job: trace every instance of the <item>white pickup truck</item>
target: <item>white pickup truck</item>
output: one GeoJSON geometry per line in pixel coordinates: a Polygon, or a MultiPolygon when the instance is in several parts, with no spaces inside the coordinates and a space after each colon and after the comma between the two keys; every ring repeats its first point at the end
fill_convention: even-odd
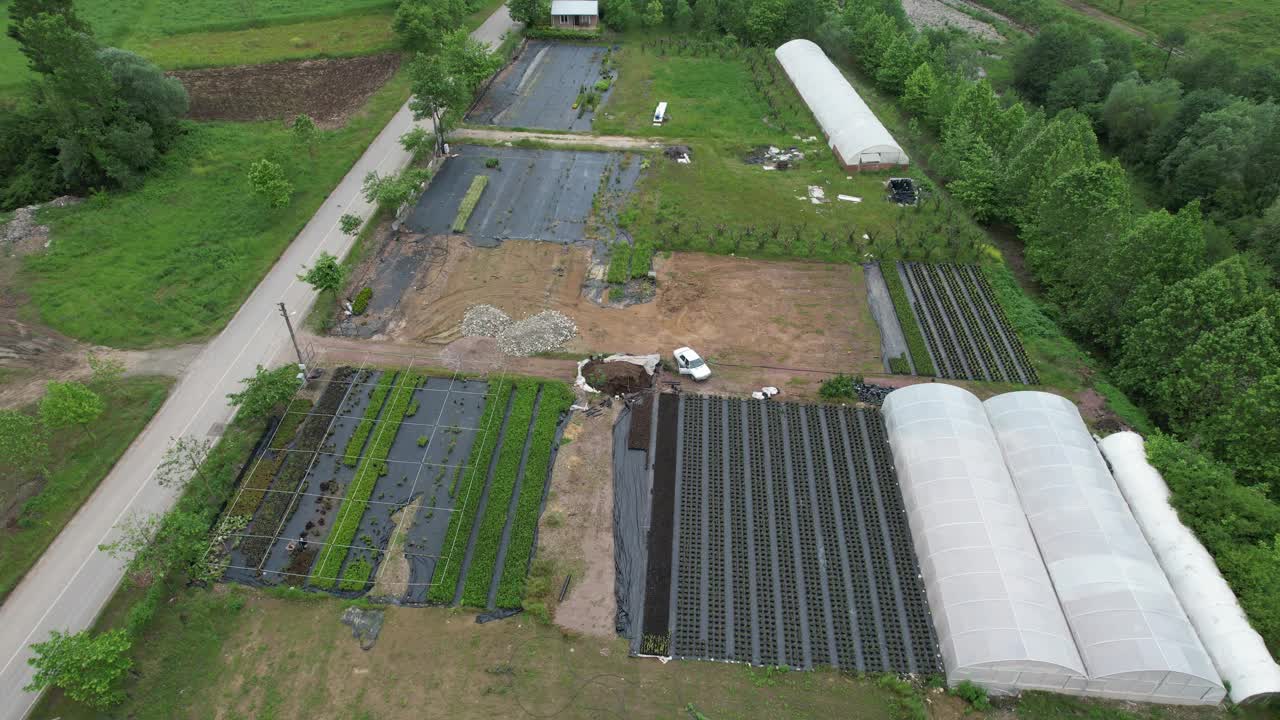
{"type": "Polygon", "coordinates": [[[696,381],[704,381],[711,376],[710,368],[697,352],[688,347],[682,347],[675,350],[673,354],[679,375],[688,375],[696,381]]]}

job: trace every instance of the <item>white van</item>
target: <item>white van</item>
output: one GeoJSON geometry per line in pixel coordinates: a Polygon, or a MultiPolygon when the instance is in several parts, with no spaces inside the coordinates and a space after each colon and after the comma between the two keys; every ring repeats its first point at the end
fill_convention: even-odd
{"type": "Polygon", "coordinates": [[[668,104],[667,102],[659,102],[653,116],[653,126],[659,126],[665,123],[668,104]]]}

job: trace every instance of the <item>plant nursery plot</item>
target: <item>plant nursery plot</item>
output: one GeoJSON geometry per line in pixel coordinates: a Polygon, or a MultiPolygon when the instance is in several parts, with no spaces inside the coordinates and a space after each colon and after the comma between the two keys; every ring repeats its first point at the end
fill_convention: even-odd
{"type": "MultiPolygon", "coordinates": [[[[1008,322],[985,277],[977,266],[967,265],[899,262],[896,268],[914,318],[899,318],[907,331],[907,323],[916,323],[924,337],[931,363],[939,377],[1007,382],[1034,385],[1039,383],[1039,378],[1020,341],[1008,322]]],[[[886,271],[891,271],[893,266],[885,265],[886,271]]],[[[921,366],[920,359],[916,358],[916,367],[921,366]]]]}
{"type": "MultiPolygon", "coordinates": [[[[806,668],[827,665],[849,670],[929,674],[941,672],[939,651],[881,418],[875,410],[681,394],[662,398],[659,411],[655,487],[671,485],[672,504],[662,508],[655,493],[652,528],[670,527],[670,555],[660,552],[668,538],[649,535],[649,562],[670,562],[668,599],[645,597],[642,652],[682,658],[723,660],[806,668]],[[667,618],[649,617],[665,608],[667,618]]],[[[649,572],[645,592],[663,591],[663,583],[649,572]]]]}
{"type": "Polygon", "coordinates": [[[488,381],[426,376],[411,369],[357,370],[338,369],[311,412],[288,412],[232,504],[233,511],[254,513],[245,531],[234,537],[228,579],[258,584],[284,583],[347,592],[379,591],[407,601],[423,601],[452,515],[457,482],[463,477],[472,445],[485,429],[479,424],[484,411],[488,381]]]}
{"type": "Polygon", "coordinates": [[[608,47],[531,40],[522,53],[501,71],[466,117],[467,122],[503,126],[555,130],[590,131],[595,107],[604,103],[611,87],[612,71],[605,67],[606,58],[611,52],[608,47]]]}
{"type": "Polygon", "coordinates": [[[452,234],[458,210],[477,175],[487,175],[489,183],[469,216],[466,233],[476,245],[491,247],[506,239],[541,240],[565,244],[585,240],[588,219],[595,206],[595,198],[606,177],[612,178],[607,191],[628,194],[641,174],[640,162],[623,153],[461,145],[450,149],[456,154],[439,169],[406,222],[412,231],[428,235],[452,234]]]}

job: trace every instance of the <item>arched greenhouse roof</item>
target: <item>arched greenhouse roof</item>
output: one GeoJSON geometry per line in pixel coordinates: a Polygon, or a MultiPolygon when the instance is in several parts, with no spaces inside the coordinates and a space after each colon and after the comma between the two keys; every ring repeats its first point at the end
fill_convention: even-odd
{"type": "Polygon", "coordinates": [[[829,144],[846,167],[908,165],[908,156],[839,70],[816,44],[806,39],[795,39],[776,48],[775,56],[826,135],[829,144]]]}

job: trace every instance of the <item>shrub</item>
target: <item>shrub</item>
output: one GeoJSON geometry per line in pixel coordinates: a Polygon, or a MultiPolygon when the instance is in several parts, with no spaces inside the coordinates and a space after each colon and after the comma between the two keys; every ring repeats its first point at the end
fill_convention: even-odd
{"type": "MultiPolygon", "coordinates": [[[[463,556],[475,519],[481,493],[474,488],[466,494],[462,506],[451,515],[446,537],[447,557],[437,563],[428,597],[431,602],[447,603],[452,600],[458,583],[463,556]]],[[[470,480],[474,484],[477,478],[483,485],[490,460],[497,448],[497,443],[502,419],[512,387],[508,380],[503,379],[490,384],[486,398],[486,405],[478,426],[482,429],[482,441],[473,445],[467,464],[470,480]]],[[[450,495],[455,496],[462,468],[456,468],[450,495]]]]}
{"type": "Polygon", "coordinates": [[[917,319],[912,309],[897,269],[896,263],[881,261],[879,265],[887,286],[914,365],[918,375],[931,376],[936,374],[928,349],[917,319]]]}
{"type": "Polygon", "coordinates": [[[485,167],[489,169],[496,169],[500,167],[500,159],[495,157],[486,159],[485,163],[485,167]]]}
{"type": "Polygon", "coordinates": [[[891,373],[895,374],[910,375],[910,366],[907,360],[907,356],[903,354],[889,358],[889,365],[891,373]]]}
{"type": "Polygon", "coordinates": [[[473,178],[470,186],[460,204],[452,226],[453,233],[464,233],[469,218],[477,205],[484,190],[490,178],[486,175],[478,175],[473,178]]]}
{"type": "Polygon", "coordinates": [[[963,699],[976,710],[983,711],[989,710],[991,706],[986,690],[979,686],[968,680],[964,680],[954,687],[950,689],[948,694],[963,699]]]}
{"type": "Polygon", "coordinates": [[[852,399],[857,398],[856,385],[862,383],[863,379],[860,375],[849,375],[839,374],[821,383],[819,394],[822,398],[834,400],[839,399],[852,399]]]}
{"type": "Polygon", "coordinates": [[[597,92],[602,93],[608,90],[611,84],[609,78],[602,78],[594,83],[594,88],[597,92]]]}
{"type": "Polygon", "coordinates": [[[353,300],[352,305],[352,312],[356,315],[361,315],[366,311],[373,294],[372,288],[366,286],[359,291],[353,300]]]}

